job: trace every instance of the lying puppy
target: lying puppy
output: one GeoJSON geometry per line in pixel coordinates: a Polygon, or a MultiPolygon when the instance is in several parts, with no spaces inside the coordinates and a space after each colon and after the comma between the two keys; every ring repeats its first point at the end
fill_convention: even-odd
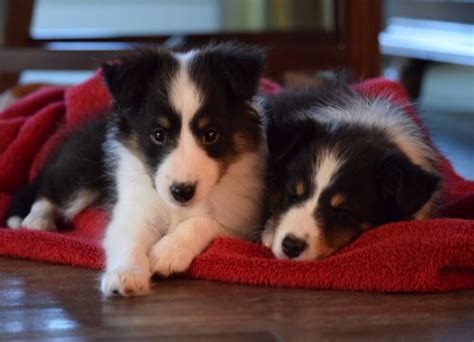
{"type": "Polygon", "coordinates": [[[262,216],[262,197],[265,167],[266,147],[261,119],[250,103],[256,92],[264,59],[259,49],[235,44],[220,44],[184,53],[175,53],[162,48],[140,50],[116,63],[103,65],[103,76],[113,99],[113,110],[106,117],[91,122],[69,136],[53,155],[35,180],[20,190],[12,201],[7,217],[8,227],[55,231],[57,218],[68,220],[89,206],[100,203],[111,209],[111,220],[107,227],[103,244],[106,252],[106,269],[100,285],[104,294],[139,295],[148,292],[151,276],[156,273],[163,276],[186,270],[194,258],[202,252],[213,238],[220,236],[247,238],[254,235],[262,216]]]}
{"type": "Polygon", "coordinates": [[[367,229],[392,221],[429,218],[436,214],[436,204],[440,179],[435,168],[436,160],[434,151],[424,139],[419,127],[398,107],[384,98],[369,99],[350,90],[347,86],[335,83],[324,88],[295,91],[286,91],[275,96],[268,96],[263,105],[268,118],[267,136],[270,155],[269,178],[270,218],[262,235],[262,242],[271,249],[277,258],[303,260],[325,258],[367,229]]]}

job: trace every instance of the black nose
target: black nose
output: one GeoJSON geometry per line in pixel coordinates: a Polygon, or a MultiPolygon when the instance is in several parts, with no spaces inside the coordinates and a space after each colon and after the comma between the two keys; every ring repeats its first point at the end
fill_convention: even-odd
{"type": "Polygon", "coordinates": [[[185,203],[189,201],[193,196],[195,192],[195,184],[187,183],[173,183],[170,188],[170,191],[172,195],[175,200],[181,203],[185,203]]]}
{"type": "Polygon", "coordinates": [[[285,254],[286,255],[290,258],[294,258],[299,256],[306,248],[307,244],[304,240],[300,239],[297,238],[292,235],[288,235],[283,239],[282,244],[282,249],[285,254]]]}

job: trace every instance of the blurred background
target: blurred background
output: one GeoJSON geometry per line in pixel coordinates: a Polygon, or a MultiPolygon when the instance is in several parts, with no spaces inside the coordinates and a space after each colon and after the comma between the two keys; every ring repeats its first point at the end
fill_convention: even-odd
{"type": "Polygon", "coordinates": [[[401,82],[410,94],[430,131],[436,145],[453,163],[457,171],[464,177],[474,180],[474,1],[358,0],[88,0],[0,0],[1,43],[0,54],[0,91],[5,91],[0,98],[0,107],[4,107],[22,95],[45,84],[74,84],[89,77],[101,61],[118,55],[135,43],[159,43],[178,49],[202,45],[212,40],[236,39],[249,43],[263,45],[269,49],[269,58],[265,75],[286,85],[303,86],[314,81],[314,76],[327,76],[329,71],[342,68],[350,71],[358,78],[382,76],[401,82]]]}

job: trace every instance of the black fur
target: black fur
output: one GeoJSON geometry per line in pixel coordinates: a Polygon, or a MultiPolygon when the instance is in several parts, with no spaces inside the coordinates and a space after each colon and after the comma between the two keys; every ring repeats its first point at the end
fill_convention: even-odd
{"type": "Polygon", "coordinates": [[[427,172],[412,163],[402,155],[395,153],[394,154],[386,156],[379,168],[380,169],[378,181],[378,185],[382,190],[380,197],[384,199],[383,202],[387,202],[392,203],[392,211],[394,214],[394,220],[398,217],[405,218],[409,218],[428,201],[439,182],[439,176],[427,172]]]}
{"type": "Polygon", "coordinates": [[[200,92],[205,95],[205,104],[193,119],[191,123],[191,128],[196,137],[202,137],[206,130],[210,128],[214,129],[220,134],[218,143],[203,147],[209,156],[217,160],[223,160],[225,164],[229,164],[232,159],[247,149],[254,150],[262,142],[262,124],[260,116],[250,107],[249,103],[257,90],[259,78],[263,68],[264,56],[260,49],[250,46],[234,43],[227,43],[209,46],[198,53],[193,60],[190,66],[190,73],[191,77],[198,87],[200,92]],[[200,129],[198,123],[203,117],[209,121],[207,127],[200,129]],[[246,147],[236,142],[236,134],[244,138],[246,147]]]}
{"type": "Polygon", "coordinates": [[[112,96],[116,107],[116,111],[121,114],[127,114],[141,108],[142,101],[153,92],[154,95],[161,94],[162,99],[166,99],[167,91],[167,86],[172,76],[177,72],[178,62],[169,50],[161,47],[153,48],[140,48],[114,63],[106,63],[102,64],[102,72],[104,77],[104,81],[112,96]]]}
{"type": "Polygon", "coordinates": [[[95,190],[99,195],[97,200],[102,200],[110,181],[105,172],[105,161],[102,146],[105,140],[106,118],[85,123],[79,130],[67,134],[64,141],[45,162],[44,166],[36,178],[30,183],[23,186],[15,195],[10,205],[6,217],[17,216],[24,218],[28,213],[35,199],[46,198],[57,206],[62,207],[67,205],[80,189],[95,190]]]}
{"type": "Polygon", "coordinates": [[[231,43],[213,44],[200,51],[194,60],[191,69],[191,76],[202,89],[212,89],[221,88],[226,91],[231,98],[247,101],[251,99],[257,91],[258,83],[264,64],[264,54],[262,50],[256,47],[235,43],[231,43]]]}
{"type": "Polygon", "coordinates": [[[23,185],[18,189],[11,201],[7,210],[5,217],[8,218],[16,216],[23,218],[29,213],[30,209],[36,198],[39,183],[37,177],[30,182],[23,185]]]}

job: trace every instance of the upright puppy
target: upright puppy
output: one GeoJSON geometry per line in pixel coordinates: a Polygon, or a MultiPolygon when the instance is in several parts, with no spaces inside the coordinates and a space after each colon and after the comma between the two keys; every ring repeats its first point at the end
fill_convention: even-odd
{"type": "Polygon", "coordinates": [[[435,214],[439,177],[435,167],[435,154],[417,125],[398,107],[385,98],[370,99],[355,93],[344,85],[336,83],[320,89],[311,89],[300,91],[289,91],[267,98],[264,105],[269,120],[267,134],[270,154],[269,191],[271,217],[262,236],[263,243],[272,249],[275,256],[282,259],[308,260],[326,257],[350,241],[364,230],[392,221],[430,218],[435,214]]]}
{"type": "Polygon", "coordinates": [[[9,227],[48,230],[56,229],[55,218],[68,220],[87,207],[101,202],[112,211],[103,242],[107,259],[101,287],[104,294],[141,295],[149,290],[151,276],[155,273],[166,276],[172,273],[185,271],[195,257],[203,251],[211,240],[217,236],[250,237],[260,223],[262,212],[261,208],[266,146],[261,119],[252,106],[252,98],[256,92],[263,63],[263,56],[257,48],[228,43],[215,45],[185,53],[175,53],[162,48],[140,50],[116,63],[103,65],[103,76],[113,99],[113,109],[107,117],[89,123],[69,136],[49,160],[37,178],[18,192],[12,202],[7,218],[9,227]]]}

